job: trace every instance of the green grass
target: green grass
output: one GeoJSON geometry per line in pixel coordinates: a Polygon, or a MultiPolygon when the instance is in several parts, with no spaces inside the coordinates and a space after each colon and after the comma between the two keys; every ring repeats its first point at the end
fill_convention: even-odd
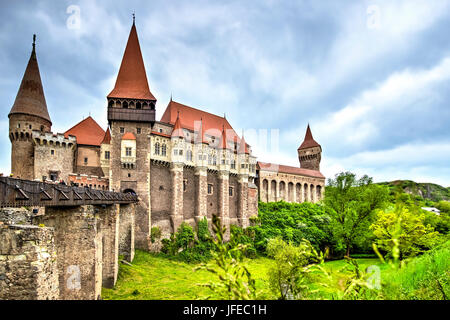
{"type": "MultiPolygon", "coordinates": [[[[109,289],[103,288],[102,293],[102,298],[106,300],[182,300],[201,299],[211,295],[210,289],[205,287],[199,286],[196,284],[204,284],[217,279],[208,272],[204,270],[193,271],[197,264],[190,264],[173,260],[160,256],[137,250],[131,267],[121,263],[117,283],[114,289],[109,289]]],[[[256,282],[257,289],[262,289],[266,286],[264,282],[267,277],[267,270],[272,262],[270,259],[261,257],[256,259],[246,260],[245,263],[256,282]]]]}
{"type": "MultiPolygon", "coordinates": [[[[169,259],[163,256],[137,250],[132,266],[121,264],[117,283],[114,289],[102,289],[103,300],[178,300],[214,298],[209,288],[196,285],[218,280],[212,274],[204,270],[193,271],[198,264],[191,264],[169,259]]],[[[374,258],[361,258],[357,260],[361,270],[365,270],[368,266],[375,265],[380,266],[382,290],[375,293],[372,298],[385,299],[437,299],[450,298],[450,241],[440,247],[412,260],[400,270],[396,270],[374,258]]],[[[347,264],[345,260],[326,261],[324,268],[333,275],[332,282],[326,287],[314,284],[312,288],[320,290],[314,297],[321,299],[335,299],[345,288],[345,283],[352,273],[346,269],[347,264]]],[[[267,283],[269,267],[273,264],[273,260],[263,257],[259,257],[255,259],[248,259],[244,261],[256,282],[257,289],[264,291],[263,298],[269,299],[274,298],[269,292],[267,283]]]]}

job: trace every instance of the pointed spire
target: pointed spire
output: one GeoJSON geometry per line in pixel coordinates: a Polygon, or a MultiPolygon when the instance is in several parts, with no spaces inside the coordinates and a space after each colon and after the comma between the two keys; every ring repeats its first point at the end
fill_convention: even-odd
{"type": "Polygon", "coordinates": [[[108,127],[103,139],[104,140],[100,143],[103,144],[110,144],[111,138],[110,130],[109,127],[108,127]]]}
{"type": "Polygon", "coordinates": [[[25,114],[39,117],[48,121],[51,122],[47,107],[43,88],[37,59],[35,49],[35,44],[36,36],[33,34],[32,52],[20,86],[14,103],[8,116],[10,117],[13,114],[25,114]]]}
{"type": "Polygon", "coordinates": [[[183,130],[181,125],[181,121],[179,116],[179,112],[178,110],[177,118],[175,122],[173,130],[171,136],[173,138],[177,137],[184,138],[184,135],[183,130]]]}
{"type": "Polygon", "coordinates": [[[315,147],[320,147],[320,143],[319,145],[313,138],[310,127],[309,122],[308,124],[304,140],[300,147],[297,149],[303,149],[315,147]]]}
{"type": "Polygon", "coordinates": [[[227,138],[226,133],[224,126],[225,125],[221,125],[223,126],[222,132],[221,139],[219,143],[219,149],[230,149],[227,138]]]}
{"type": "Polygon", "coordinates": [[[249,153],[246,142],[245,143],[244,133],[242,130],[242,136],[239,147],[238,154],[249,154],[249,153]]]}
{"type": "Polygon", "coordinates": [[[150,91],[147,79],[146,72],[135,24],[133,18],[133,23],[123,57],[114,88],[108,96],[108,98],[123,98],[130,99],[153,100],[157,100],[150,91]]]}

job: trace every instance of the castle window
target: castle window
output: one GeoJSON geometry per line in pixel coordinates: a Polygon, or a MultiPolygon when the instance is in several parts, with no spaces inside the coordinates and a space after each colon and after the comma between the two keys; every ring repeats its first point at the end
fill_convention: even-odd
{"type": "Polygon", "coordinates": [[[207,190],[208,194],[208,195],[212,195],[213,193],[213,185],[212,184],[208,184],[207,190]]]}
{"type": "Polygon", "coordinates": [[[54,150],[52,149],[51,151],[51,155],[54,155],[54,150]]]}
{"type": "Polygon", "coordinates": [[[182,151],[180,148],[179,153],[180,156],[183,155],[183,149],[182,151]]]}
{"type": "Polygon", "coordinates": [[[186,192],[187,190],[187,179],[184,179],[183,182],[183,191],[186,192]]]}
{"type": "Polygon", "coordinates": [[[231,169],[235,169],[236,167],[236,165],[235,160],[231,160],[231,169]]]}
{"type": "Polygon", "coordinates": [[[125,100],[125,103],[124,101],[122,107],[124,108],[128,108],[128,104],[125,100]]]}
{"type": "Polygon", "coordinates": [[[86,156],[84,159],[84,163],[86,166],[88,162],[88,158],[86,156]]]}
{"type": "Polygon", "coordinates": [[[141,128],[137,128],[137,134],[141,134],[141,128]]]}
{"type": "Polygon", "coordinates": [[[141,104],[142,103],[138,102],[136,104],[136,109],[141,109],[141,104]]]}
{"type": "Polygon", "coordinates": [[[129,174],[128,172],[128,178],[132,177],[131,176],[130,172],[129,174]]]}
{"type": "Polygon", "coordinates": [[[166,156],[167,150],[166,144],[163,144],[161,150],[162,156],[166,156]]]}
{"type": "Polygon", "coordinates": [[[164,131],[160,128],[159,131],[161,133],[164,131]]]}
{"type": "Polygon", "coordinates": [[[130,147],[126,147],[126,151],[125,149],[126,153],[126,156],[131,157],[132,155],[132,148],[130,147]]]}
{"type": "Polygon", "coordinates": [[[124,133],[124,127],[120,127],[120,133],[124,133]]]}
{"type": "Polygon", "coordinates": [[[177,156],[178,154],[178,150],[176,149],[174,149],[174,155],[177,156]]]}
{"type": "Polygon", "coordinates": [[[157,142],[155,145],[155,152],[154,150],[155,155],[159,155],[160,153],[160,144],[157,142]]]}
{"type": "Polygon", "coordinates": [[[208,155],[208,165],[211,165],[212,163],[212,156],[210,155],[208,155]]]}
{"type": "Polygon", "coordinates": [[[233,195],[233,187],[229,187],[229,196],[232,197],[233,195]]]}
{"type": "Polygon", "coordinates": [[[42,124],[40,130],[42,133],[44,130],[44,126],[42,124]]]}
{"type": "Polygon", "coordinates": [[[213,156],[213,165],[217,165],[217,160],[216,156],[213,156]]]}
{"type": "Polygon", "coordinates": [[[105,151],[105,159],[108,160],[110,159],[110,151],[105,151]]]}
{"type": "Polygon", "coordinates": [[[186,160],[188,161],[192,161],[192,151],[188,150],[186,153],[186,160]]]}
{"type": "Polygon", "coordinates": [[[29,125],[29,129],[32,129],[32,125],[29,125]]]}
{"type": "Polygon", "coordinates": [[[17,128],[20,128],[20,123],[18,123],[17,126],[17,128]]]}
{"type": "Polygon", "coordinates": [[[56,172],[50,172],[50,180],[55,181],[57,181],[58,177],[58,173],[56,172]]]}

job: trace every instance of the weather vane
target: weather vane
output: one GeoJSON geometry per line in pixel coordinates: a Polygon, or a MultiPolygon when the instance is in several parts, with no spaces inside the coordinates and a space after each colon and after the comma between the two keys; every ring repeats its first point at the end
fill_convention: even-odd
{"type": "Polygon", "coordinates": [[[132,15],[133,19],[133,25],[135,22],[135,13],[134,11],[132,15]]]}
{"type": "Polygon", "coordinates": [[[32,45],[33,47],[33,52],[35,49],[36,35],[37,34],[33,34],[33,41],[32,45]]]}

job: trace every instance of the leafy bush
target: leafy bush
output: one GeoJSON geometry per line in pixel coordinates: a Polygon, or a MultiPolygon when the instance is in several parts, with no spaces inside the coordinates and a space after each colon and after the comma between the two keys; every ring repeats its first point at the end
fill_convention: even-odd
{"type": "Polygon", "coordinates": [[[267,247],[267,255],[275,260],[275,264],[270,268],[268,273],[269,279],[269,285],[273,293],[282,300],[305,299],[311,291],[311,269],[312,265],[323,261],[323,256],[319,255],[309,241],[303,239],[298,246],[286,242],[280,238],[276,238],[269,241],[267,247]]]}
{"type": "Polygon", "coordinates": [[[162,234],[160,228],[157,226],[155,226],[151,228],[151,233],[150,238],[152,243],[153,243],[158,239],[160,239],[162,234]]]}

